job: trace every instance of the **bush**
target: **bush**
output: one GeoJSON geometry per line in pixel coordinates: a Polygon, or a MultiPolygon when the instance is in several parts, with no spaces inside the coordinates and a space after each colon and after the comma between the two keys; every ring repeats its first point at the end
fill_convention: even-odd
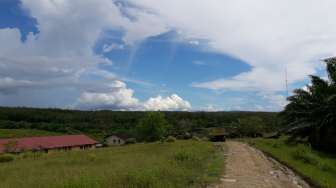
{"type": "Polygon", "coordinates": [[[169,142],[175,142],[176,140],[176,138],[172,136],[168,136],[168,138],[164,141],[169,142]]]}
{"type": "Polygon", "coordinates": [[[2,154],[4,155],[0,155],[0,163],[9,162],[14,160],[14,156],[13,156],[9,154],[2,154]]]}

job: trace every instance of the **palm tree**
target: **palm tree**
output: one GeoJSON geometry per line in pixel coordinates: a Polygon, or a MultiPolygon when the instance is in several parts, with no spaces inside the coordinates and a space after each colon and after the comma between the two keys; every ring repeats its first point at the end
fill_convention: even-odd
{"type": "Polygon", "coordinates": [[[294,133],[294,136],[304,136],[308,137],[308,140],[312,146],[318,149],[336,151],[336,58],[324,59],[327,65],[328,80],[325,80],[317,76],[311,76],[311,84],[307,85],[305,89],[297,89],[294,91],[294,95],[288,98],[289,102],[282,114],[284,121],[289,126],[289,132],[294,133]]]}

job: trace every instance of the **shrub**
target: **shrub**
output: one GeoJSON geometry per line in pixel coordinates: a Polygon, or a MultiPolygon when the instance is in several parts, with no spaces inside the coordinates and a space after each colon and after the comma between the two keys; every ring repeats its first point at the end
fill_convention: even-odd
{"type": "Polygon", "coordinates": [[[0,155],[0,163],[9,162],[14,160],[14,156],[9,154],[2,154],[4,155],[0,155]]]}
{"type": "Polygon", "coordinates": [[[164,141],[169,142],[175,142],[176,140],[176,138],[172,136],[168,136],[168,138],[164,141]]]}

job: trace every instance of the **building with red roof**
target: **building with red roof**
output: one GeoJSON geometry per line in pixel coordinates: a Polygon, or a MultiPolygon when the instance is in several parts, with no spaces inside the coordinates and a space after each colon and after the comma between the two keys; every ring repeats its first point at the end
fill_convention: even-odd
{"type": "Polygon", "coordinates": [[[80,149],[84,149],[95,148],[95,146],[98,142],[92,139],[85,135],[63,135],[61,136],[54,136],[32,137],[23,138],[5,139],[0,139],[0,153],[8,152],[12,152],[35,151],[44,151],[48,152],[50,150],[65,150],[80,149]]]}

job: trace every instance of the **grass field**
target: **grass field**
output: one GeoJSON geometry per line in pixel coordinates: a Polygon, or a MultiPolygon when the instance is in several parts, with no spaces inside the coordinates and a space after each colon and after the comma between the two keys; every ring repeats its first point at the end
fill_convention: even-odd
{"type": "Polygon", "coordinates": [[[60,133],[45,131],[41,130],[29,129],[0,129],[0,138],[17,138],[26,137],[43,136],[60,135],[60,133]]]}
{"type": "Polygon", "coordinates": [[[4,163],[0,163],[0,172],[1,188],[90,188],[166,188],[203,187],[211,182],[217,181],[223,169],[224,164],[222,152],[222,147],[216,146],[213,143],[200,141],[179,141],[171,143],[161,143],[137,144],[120,147],[105,148],[87,151],[79,151],[57,152],[39,155],[29,154],[21,154],[12,162],[4,163]]]}
{"type": "Polygon", "coordinates": [[[307,177],[311,180],[316,184],[322,187],[331,188],[336,188],[336,156],[329,155],[312,150],[309,146],[301,144],[297,145],[286,144],[286,139],[287,138],[283,137],[279,139],[262,139],[260,138],[247,141],[259,149],[268,153],[280,161],[283,162],[303,175],[307,177]]]}

